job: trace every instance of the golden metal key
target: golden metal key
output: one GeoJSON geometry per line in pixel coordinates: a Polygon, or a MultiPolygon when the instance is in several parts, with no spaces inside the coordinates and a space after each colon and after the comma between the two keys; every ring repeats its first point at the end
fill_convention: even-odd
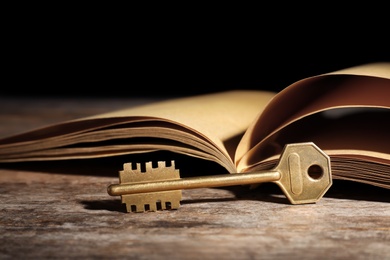
{"type": "Polygon", "coordinates": [[[267,182],[274,182],[279,186],[292,204],[297,204],[314,203],[320,200],[332,184],[330,158],[312,142],[302,143],[289,144],[285,146],[278,164],[272,170],[247,173],[238,173],[184,178],[180,178],[179,174],[179,170],[175,169],[173,160],[171,166],[166,167],[164,162],[159,162],[158,168],[153,168],[150,162],[146,164],[146,171],[142,172],[138,163],[137,168],[133,170],[131,164],[124,164],[124,170],[120,172],[120,184],[113,184],[107,187],[108,195],[115,196],[122,196],[122,203],[125,203],[128,212],[136,212],[153,211],[167,209],[176,209],[180,207],[181,193],[181,189],[188,189],[256,184],[267,182]]]}

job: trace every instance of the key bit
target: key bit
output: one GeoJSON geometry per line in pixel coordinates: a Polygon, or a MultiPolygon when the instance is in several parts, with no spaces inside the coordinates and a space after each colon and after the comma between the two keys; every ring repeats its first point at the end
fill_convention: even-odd
{"type": "Polygon", "coordinates": [[[318,202],[332,185],[332,179],[330,161],[330,157],[320,149],[312,142],[303,143],[287,144],[283,150],[278,163],[273,169],[266,171],[243,173],[238,173],[182,178],[179,175],[179,170],[175,169],[173,160],[168,168],[163,162],[158,162],[158,168],[153,168],[150,162],[146,164],[146,171],[141,173],[139,163],[134,171],[131,164],[124,164],[124,170],[120,172],[120,184],[113,184],[108,186],[107,191],[110,196],[122,196],[122,203],[126,203],[127,212],[136,212],[153,211],[167,209],[176,209],[180,207],[181,193],[181,189],[188,189],[257,184],[267,182],[274,182],[281,188],[291,204],[299,204],[314,203],[318,202]]]}
{"type": "MultiPolygon", "coordinates": [[[[122,203],[126,204],[127,212],[136,212],[153,211],[169,209],[175,209],[179,208],[182,195],[181,190],[171,190],[169,191],[158,191],[137,193],[131,192],[121,193],[122,203]]],[[[120,186],[116,187],[126,187],[123,185],[132,185],[146,183],[150,184],[157,181],[164,181],[181,179],[180,178],[179,170],[175,168],[174,161],[171,161],[171,165],[167,167],[166,162],[159,161],[156,168],[152,166],[152,162],[145,163],[145,169],[142,171],[140,163],[136,163],[134,168],[132,163],[125,163],[123,170],[119,172],[120,186]]],[[[113,184],[109,189],[116,189],[113,184]]]]}

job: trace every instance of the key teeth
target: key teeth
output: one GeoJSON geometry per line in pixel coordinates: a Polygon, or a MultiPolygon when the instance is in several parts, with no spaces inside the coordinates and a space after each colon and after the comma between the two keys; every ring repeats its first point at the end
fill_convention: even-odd
{"type": "Polygon", "coordinates": [[[171,191],[153,192],[149,193],[133,194],[122,195],[122,203],[126,204],[127,212],[139,212],[152,211],[169,210],[178,209],[180,206],[180,202],[182,198],[182,190],[173,190],[171,191]]]}
{"type": "Polygon", "coordinates": [[[175,164],[174,160],[171,160],[171,165],[167,167],[167,162],[163,161],[157,161],[157,167],[153,168],[152,162],[148,162],[144,163],[144,172],[141,163],[125,163],[123,166],[123,170],[119,171],[119,175],[120,183],[131,183],[156,180],[172,179],[176,179],[180,178],[179,170],[175,168],[175,164]],[[133,170],[133,165],[137,166],[133,170]]]}
{"type": "Polygon", "coordinates": [[[126,208],[128,212],[132,212],[136,213],[143,212],[153,212],[167,210],[172,210],[177,209],[179,208],[179,204],[172,203],[169,201],[161,202],[163,201],[157,201],[154,205],[153,203],[149,204],[138,205],[132,204],[126,204],[126,208]]]}
{"type": "Polygon", "coordinates": [[[142,171],[141,167],[141,163],[135,163],[136,166],[133,170],[133,163],[124,163],[124,171],[129,171],[141,173],[142,172],[147,172],[147,169],[151,169],[166,168],[175,168],[175,161],[173,160],[171,160],[170,166],[168,166],[166,161],[158,161],[157,163],[157,167],[154,168],[151,161],[147,162],[144,163],[145,167],[145,171],[142,171]]]}

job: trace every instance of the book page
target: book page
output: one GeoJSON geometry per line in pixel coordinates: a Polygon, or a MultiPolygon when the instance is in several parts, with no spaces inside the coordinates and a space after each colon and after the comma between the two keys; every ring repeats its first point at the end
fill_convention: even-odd
{"type": "Polygon", "coordinates": [[[13,161],[46,160],[101,157],[133,153],[140,153],[159,150],[167,150],[205,159],[215,161],[231,171],[235,171],[232,157],[239,139],[249,125],[275,94],[267,91],[230,91],[184,98],[179,98],[121,110],[57,124],[0,140],[0,161],[7,162],[13,161]]]}
{"type": "MultiPolygon", "coordinates": [[[[390,147],[389,143],[390,121],[390,63],[375,63],[304,79],[293,84],[281,92],[274,98],[266,109],[249,128],[238,148],[236,157],[239,170],[244,171],[259,169],[259,163],[264,167],[264,162],[273,157],[278,157],[285,143],[313,141],[337,162],[362,161],[371,167],[375,165],[374,169],[379,169],[379,175],[387,174],[390,170],[390,147]]],[[[338,163],[340,169],[336,167],[335,176],[345,176],[339,171],[345,165],[338,163]]],[[[364,166],[360,172],[366,170],[364,166]]],[[[353,167],[351,162],[348,167],[353,167]]]]}

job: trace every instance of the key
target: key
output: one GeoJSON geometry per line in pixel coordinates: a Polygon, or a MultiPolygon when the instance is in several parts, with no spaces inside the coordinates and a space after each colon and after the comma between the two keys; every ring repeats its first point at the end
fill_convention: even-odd
{"type": "Polygon", "coordinates": [[[281,189],[291,204],[299,204],[316,203],[321,199],[332,184],[332,179],[330,161],[330,157],[320,149],[312,142],[288,144],[284,147],[278,163],[273,169],[266,171],[243,173],[236,173],[196,177],[180,178],[179,170],[175,169],[174,161],[171,162],[171,166],[167,167],[164,162],[158,162],[158,167],[153,168],[151,162],[145,164],[146,171],[142,172],[138,163],[135,170],[131,163],[124,164],[124,170],[120,172],[120,184],[112,184],[107,187],[108,194],[112,196],[121,196],[128,212],[138,212],[153,211],[169,209],[178,209],[182,195],[181,190],[186,189],[207,188],[240,185],[245,185],[258,184],[266,182],[272,182],[277,184],[281,189]]]}

